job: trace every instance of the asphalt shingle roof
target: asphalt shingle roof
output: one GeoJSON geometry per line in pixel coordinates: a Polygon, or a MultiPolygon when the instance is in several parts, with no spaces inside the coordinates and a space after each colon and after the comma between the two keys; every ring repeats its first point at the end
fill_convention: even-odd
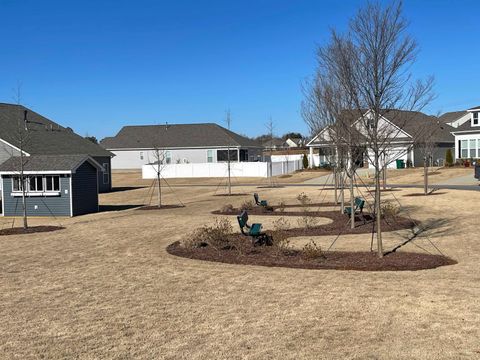
{"type": "Polygon", "coordinates": [[[112,150],[115,149],[162,148],[216,147],[234,146],[249,147],[261,147],[261,144],[253,140],[235,133],[214,123],[205,123],[201,124],[182,124],[127,126],[123,127],[116,136],[106,138],[101,141],[101,145],[106,149],[112,150]]]}
{"type": "MultiPolygon", "coordinates": [[[[64,171],[66,172],[71,171],[89,159],[95,167],[99,166],[93,163],[91,158],[86,155],[32,155],[23,157],[24,167],[23,165],[23,170],[27,172],[58,171],[64,171]]],[[[7,172],[16,171],[20,172],[21,159],[19,155],[14,157],[11,157],[0,165],[0,172],[7,172]]]]}
{"type": "Polygon", "coordinates": [[[100,146],[76,134],[70,128],[65,128],[35,112],[21,105],[5,104],[0,104],[0,138],[13,145],[18,148],[20,147],[20,139],[25,139],[23,150],[30,154],[83,154],[93,156],[112,156],[112,154],[100,146]],[[26,126],[28,130],[25,130],[24,115],[25,109],[27,112],[27,122],[26,126]]]}
{"type": "Polygon", "coordinates": [[[467,110],[475,110],[480,109],[480,104],[479,106],[473,107],[467,110]]]}
{"type": "Polygon", "coordinates": [[[440,121],[444,123],[448,123],[457,120],[469,112],[465,111],[455,111],[453,112],[449,112],[442,114],[439,118],[440,121]]]}

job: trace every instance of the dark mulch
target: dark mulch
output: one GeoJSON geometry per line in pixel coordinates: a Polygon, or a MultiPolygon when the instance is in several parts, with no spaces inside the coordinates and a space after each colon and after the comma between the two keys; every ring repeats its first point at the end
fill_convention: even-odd
{"type": "Polygon", "coordinates": [[[135,210],[165,210],[169,209],[182,208],[186,206],[182,205],[162,205],[160,208],[156,205],[153,205],[149,206],[143,206],[135,210]]]}
{"type": "Polygon", "coordinates": [[[445,194],[445,192],[435,192],[429,193],[426,195],[422,192],[423,193],[414,193],[402,195],[405,197],[414,197],[423,196],[441,195],[445,194]]]}
{"type": "Polygon", "coordinates": [[[169,254],[192,259],[216,262],[245,265],[254,265],[272,267],[282,267],[308,269],[357,270],[362,271],[407,271],[429,269],[458,263],[450,258],[439,255],[433,255],[424,253],[396,252],[387,255],[380,259],[374,252],[325,252],[323,257],[313,259],[304,257],[300,250],[277,251],[270,247],[251,247],[248,251],[240,253],[233,249],[217,250],[210,246],[190,249],[182,247],[178,241],[166,247],[169,254]]]}
{"type": "MultiPolygon", "coordinates": [[[[249,216],[256,215],[260,216],[264,215],[273,216],[297,216],[322,217],[331,219],[332,223],[306,228],[296,228],[285,230],[288,236],[312,236],[371,233],[374,222],[371,214],[367,213],[364,214],[365,222],[357,215],[355,219],[355,229],[350,229],[349,219],[346,215],[342,214],[338,211],[320,211],[298,212],[286,211],[282,212],[276,211],[267,211],[260,207],[256,207],[247,211],[249,216]]],[[[396,218],[383,219],[381,224],[383,232],[394,231],[404,229],[410,229],[422,222],[399,216],[394,217],[396,218]]],[[[238,215],[242,211],[238,209],[234,209],[230,212],[214,211],[211,214],[220,215],[238,215]]],[[[257,222],[261,223],[261,218],[256,218],[253,222],[257,222]]]]}
{"type": "Polygon", "coordinates": [[[32,226],[25,229],[23,227],[5,228],[0,230],[0,236],[10,235],[27,234],[36,233],[49,232],[61,230],[66,228],[59,226],[32,226]]]}
{"type": "Polygon", "coordinates": [[[265,186],[257,186],[258,189],[263,189],[278,188],[283,188],[285,187],[280,185],[276,185],[270,186],[271,185],[267,185],[265,186]]]}
{"type": "Polygon", "coordinates": [[[250,195],[252,194],[244,193],[234,193],[230,194],[215,194],[212,196],[223,197],[228,197],[241,196],[245,196],[250,195]]]}

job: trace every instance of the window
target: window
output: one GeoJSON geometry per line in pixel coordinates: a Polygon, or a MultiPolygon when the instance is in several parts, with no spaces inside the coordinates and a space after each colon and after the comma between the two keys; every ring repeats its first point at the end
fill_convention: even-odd
{"type": "Polygon", "coordinates": [[[140,152],[140,160],[144,160],[144,156],[143,152],[140,152]]]}
{"type": "Polygon", "coordinates": [[[45,176],[45,190],[48,191],[60,191],[60,180],[59,176],[45,176]]]}
{"type": "Polygon", "coordinates": [[[479,112],[473,112],[472,115],[472,126],[478,126],[479,124],[479,112]]]}
{"type": "Polygon", "coordinates": [[[367,127],[370,129],[374,129],[375,125],[375,120],[372,116],[372,118],[368,118],[367,121],[367,127]]]}
{"type": "Polygon", "coordinates": [[[238,159],[238,153],[236,149],[230,149],[229,151],[227,150],[217,150],[217,161],[220,162],[227,162],[229,157],[230,157],[230,161],[237,161],[238,159]]]}
{"type": "Polygon", "coordinates": [[[240,160],[241,162],[245,162],[248,161],[248,150],[246,149],[240,149],[240,160]]]}
{"type": "Polygon", "coordinates": [[[28,178],[29,186],[29,188],[28,186],[30,192],[39,192],[43,191],[43,176],[32,176],[28,178]]]}
{"type": "Polygon", "coordinates": [[[165,154],[165,160],[166,164],[171,164],[171,153],[170,151],[166,151],[165,154]]]}
{"type": "Polygon", "coordinates": [[[468,156],[468,140],[461,140],[461,158],[467,158],[468,156]]]}
{"type": "MultiPolygon", "coordinates": [[[[18,192],[22,191],[21,182],[21,181],[20,177],[14,177],[13,180],[13,191],[17,191],[18,192]]],[[[24,179],[24,184],[26,181],[26,179],[24,179]]]]}
{"type": "Polygon", "coordinates": [[[476,156],[476,139],[470,139],[469,144],[470,145],[469,148],[470,158],[475,158],[476,156]]]}
{"type": "Polygon", "coordinates": [[[207,161],[208,163],[212,163],[213,161],[213,150],[207,150],[207,161]]]}
{"type": "Polygon", "coordinates": [[[109,165],[108,163],[104,163],[103,166],[104,170],[103,171],[103,184],[109,184],[109,165]]]}

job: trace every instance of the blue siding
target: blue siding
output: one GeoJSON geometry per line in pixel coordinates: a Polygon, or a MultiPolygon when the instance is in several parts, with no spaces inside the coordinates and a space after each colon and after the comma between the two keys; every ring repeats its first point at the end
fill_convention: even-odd
{"type": "Polygon", "coordinates": [[[104,164],[107,164],[108,169],[105,175],[103,171],[98,171],[98,184],[99,188],[98,189],[99,193],[102,193],[111,191],[111,158],[109,157],[94,157],[92,158],[102,166],[104,166],[104,164]]]}
{"type": "Polygon", "coordinates": [[[98,211],[97,169],[90,163],[87,161],[80,166],[72,176],[72,189],[73,211],[74,216],[98,211]]]}
{"type": "MultiPolygon", "coordinates": [[[[54,196],[26,197],[27,216],[70,216],[70,179],[69,175],[61,175],[60,180],[60,195],[54,196]]],[[[4,211],[4,216],[23,216],[22,197],[20,196],[12,196],[12,184],[13,180],[11,176],[4,175],[2,178],[4,211]]]]}

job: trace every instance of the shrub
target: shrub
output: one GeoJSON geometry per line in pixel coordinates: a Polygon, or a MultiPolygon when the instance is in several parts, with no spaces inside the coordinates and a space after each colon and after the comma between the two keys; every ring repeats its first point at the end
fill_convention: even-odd
{"type": "Polygon", "coordinates": [[[303,168],[306,169],[309,167],[309,163],[308,158],[306,154],[304,154],[303,157],[302,161],[303,163],[303,168]]]}
{"type": "Polygon", "coordinates": [[[281,201],[278,205],[277,207],[278,211],[283,213],[285,211],[285,207],[286,205],[284,201],[281,201]]]}
{"type": "Polygon", "coordinates": [[[273,241],[272,246],[275,252],[282,253],[290,249],[290,242],[287,231],[291,227],[289,222],[285,217],[281,217],[273,222],[274,233],[272,236],[273,241]]]}
{"type": "Polygon", "coordinates": [[[221,208],[221,212],[224,213],[233,213],[235,210],[232,204],[226,204],[221,208]]]}
{"type": "Polygon", "coordinates": [[[445,162],[448,167],[449,167],[453,166],[454,162],[453,156],[452,149],[450,149],[450,148],[446,150],[445,158],[445,162]]]}
{"type": "Polygon", "coordinates": [[[274,231],[284,231],[289,229],[290,228],[290,224],[288,220],[284,217],[279,217],[278,219],[273,222],[273,227],[274,231]]]}
{"type": "Polygon", "coordinates": [[[249,200],[246,200],[241,206],[241,210],[249,210],[253,209],[255,205],[254,205],[253,201],[249,200]]]}
{"type": "Polygon", "coordinates": [[[304,246],[301,252],[303,257],[306,259],[314,259],[325,258],[325,256],[320,246],[319,246],[312,240],[304,246]]]}
{"type": "Polygon", "coordinates": [[[303,192],[299,194],[296,199],[300,202],[300,204],[304,207],[308,206],[311,202],[310,198],[303,192]]]}
{"type": "Polygon", "coordinates": [[[397,205],[388,201],[381,205],[381,216],[384,218],[394,218],[398,215],[400,211],[400,207],[397,205]]]}
{"type": "Polygon", "coordinates": [[[210,246],[218,250],[230,247],[229,237],[233,231],[233,228],[229,220],[225,218],[215,218],[214,222],[212,226],[205,225],[195,230],[182,241],[182,245],[187,248],[196,248],[210,246]]]}

